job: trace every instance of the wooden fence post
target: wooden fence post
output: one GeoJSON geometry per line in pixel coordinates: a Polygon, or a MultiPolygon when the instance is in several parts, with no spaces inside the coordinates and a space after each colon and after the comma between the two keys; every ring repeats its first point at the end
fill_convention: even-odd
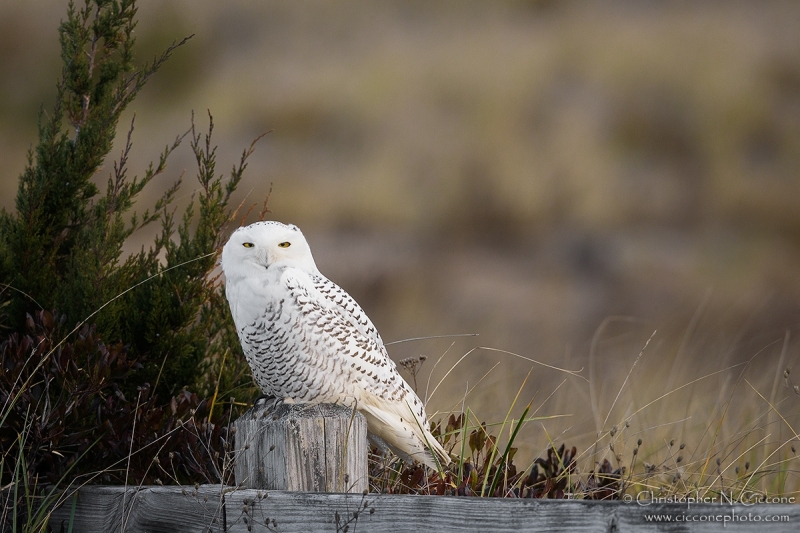
{"type": "Polygon", "coordinates": [[[260,405],[251,409],[233,423],[236,429],[234,475],[238,487],[258,489],[321,492],[346,492],[359,493],[368,489],[367,446],[367,426],[365,416],[345,406],[334,404],[305,405],[280,403],[275,408],[268,401],[266,406],[260,405]]]}

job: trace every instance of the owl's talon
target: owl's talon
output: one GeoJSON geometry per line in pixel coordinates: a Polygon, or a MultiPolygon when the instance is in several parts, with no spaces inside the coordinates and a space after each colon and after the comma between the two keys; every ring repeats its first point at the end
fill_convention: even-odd
{"type": "Polygon", "coordinates": [[[254,407],[258,407],[271,399],[275,399],[276,397],[272,395],[262,394],[254,401],[253,405],[254,407]]]}
{"type": "Polygon", "coordinates": [[[284,403],[284,400],[273,395],[262,394],[255,400],[253,404],[253,408],[259,410],[273,411],[277,408],[284,403]]]}

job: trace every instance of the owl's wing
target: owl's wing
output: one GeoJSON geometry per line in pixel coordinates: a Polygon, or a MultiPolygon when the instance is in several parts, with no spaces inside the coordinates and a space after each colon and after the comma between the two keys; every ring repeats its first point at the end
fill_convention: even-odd
{"type": "Polygon", "coordinates": [[[384,399],[400,399],[408,393],[415,395],[399,374],[395,364],[389,357],[378,333],[371,321],[352,297],[334,283],[319,275],[313,275],[294,269],[286,269],[282,282],[287,291],[288,301],[297,307],[298,315],[304,317],[291,332],[295,337],[293,342],[304,346],[304,350],[313,354],[313,360],[328,363],[336,359],[337,370],[347,382],[357,383],[360,391],[365,391],[384,399]]]}
{"type": "Polygon", "coordinates": [[[339,381],[335,388],[343,392],[341,400],[346,404],[352,397],[358,401],[357,408],[367,416],[370,431],[381,438],[395,450],[406,457],[413,457],[436,469],[432,451],[442,465],[450,461],[445,452],[430,433],[423,404],[411,387],[401,377],[394,362],[390,359],[377,331],[362,309],[347,293],[332,282],[321,276],[312,276],[304,272],[291,272],[287,271],[284,280],[290,300],[296,305],[303,320],[297,322],[296,339],[303,344],[308,358],[316,365],[332,366],[323,376],[326,382],[318,385],[322,387],[332,385],[331,381],[339,381]]]}
{"type": "Polygon", "coordinates": [[[385,353],[383,342],[377,330],[367,315],[356,301],[345,291],[335,283],[320,274],[309,275],[314,288],[320,296],[332,303],[345,319],[349,322],[363,335],[373,341],[380,346],[383,352],[385,353]]]}

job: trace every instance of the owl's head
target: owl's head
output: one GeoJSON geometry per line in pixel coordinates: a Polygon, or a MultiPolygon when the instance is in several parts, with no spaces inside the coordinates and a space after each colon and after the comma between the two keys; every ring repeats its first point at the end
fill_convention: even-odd
{"type": "Polygon", "coordinates": [[[298,227],[274,221],[265,221],[238,228],[231,236],[222,250],[221,265],[228,281],[233,277],[255,275],[274,265],[280,265],[294,267],[310,273],[318,273],[308,243],[298,227]]]}

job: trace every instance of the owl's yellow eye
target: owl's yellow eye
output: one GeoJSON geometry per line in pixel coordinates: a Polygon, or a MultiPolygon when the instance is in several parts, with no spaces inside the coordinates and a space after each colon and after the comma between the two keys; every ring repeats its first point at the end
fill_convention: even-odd
{"type": "Polygon", "coordinates": [[[254,244],[249,242],[246,242],[242,245],[246,248],[250,248],[254,247],[254,244]]]}
{"type": "Polygon", "coordinates": [[[278,246],[282,248],[288,248],[291,244],[291,243],[287,241],[287,242],[278,243],[280,244],[278,246]]]}

